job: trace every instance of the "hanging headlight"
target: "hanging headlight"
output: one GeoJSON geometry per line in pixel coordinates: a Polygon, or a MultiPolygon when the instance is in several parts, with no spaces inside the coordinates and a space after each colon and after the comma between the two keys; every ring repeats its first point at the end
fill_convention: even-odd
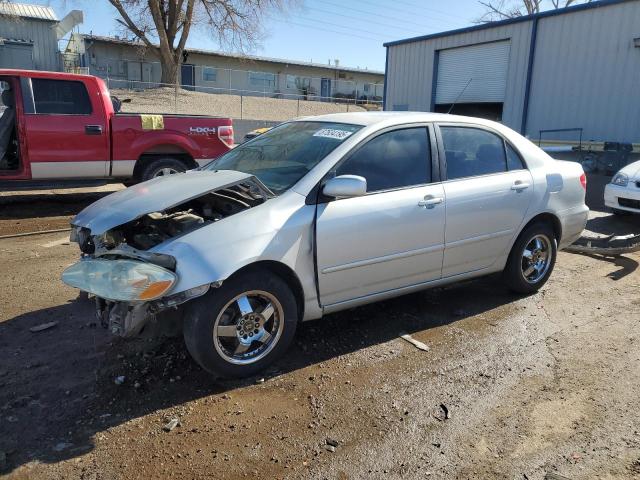
{"type": "Polygon", "coordinates": [[[153,300],[162,297],[175,283],[177,278],[174,273],[156,265],[132,260],[115,260],[91,259],[81,261],[67,268],[62,275],[62,280],[66,284],[108,300],[132,302],[153,300]]]}

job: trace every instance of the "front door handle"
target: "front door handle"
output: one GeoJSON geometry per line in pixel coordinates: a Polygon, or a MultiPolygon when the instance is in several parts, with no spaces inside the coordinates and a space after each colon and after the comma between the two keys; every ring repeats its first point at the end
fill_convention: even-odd
{"type": "Polygon", "coordinates": [[[423,200],[418,202],[418,206],[423,207],[430,209],[435,207],[437,205],[443,203],[444,199],[443,197],[426,196],[423,200]]]}
{"type": "Polygon", "coordinates": [[[517,181],[512,185],[511,190],[517,191],[519,192],[528,188],[531,185],[527,182],[517,181]]]}
{"type": "Polygon", "coordinates": [[[103,131],[103,129],[101,125],[86,125],[85,128],[85,134],[90,135],[101,135],[103,131]]]}

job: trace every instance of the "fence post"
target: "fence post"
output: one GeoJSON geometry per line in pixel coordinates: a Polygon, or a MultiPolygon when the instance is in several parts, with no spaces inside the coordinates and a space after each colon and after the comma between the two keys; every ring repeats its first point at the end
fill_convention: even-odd
{"type": "Polygon", "coordinates": [[[300,98],[298,95],[297,102],[297,114],[296,116],[300,117],[300,98]]]}
{"type": "Polygon", "coordinates": [[[243,96],[241,93],[240,98],[240,119],[243,119],[243,96]]]}

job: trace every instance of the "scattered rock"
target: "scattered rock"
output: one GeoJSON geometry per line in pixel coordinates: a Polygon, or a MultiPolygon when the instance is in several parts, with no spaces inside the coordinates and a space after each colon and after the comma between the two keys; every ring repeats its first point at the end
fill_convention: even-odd
{"type": "Polygon", "coordinates": [[[337,447],[338,447],[339,443],[338,441],[329,437],[327,437],[326,440],[326,444],[330,446],[337,447]]]}
{"type": "Polygon", "coordinates": [[[32,333],[36,333],[45,330],[52,328],[58,325],[59,321],[54,321],[42,324],[32,327],[29,329],[32,333]]]}
{"type": "Polygon", "coordinates": [[[177,418],[173,418],[167,422],[162,428],[164,432],[170,432],[174,429],[179,426],[181,426],[181,421],[177,418]]]}
{"type": "Polygon", "coordinates": [[[336,451],[336,447],[332,445],[325,445],[324,449],[330,452],[333,453],[336,451]]]}
{"type": "Polygon", "coordinates": [[[402,333],[401,332],[400,337],[401,338],[409,343],[410,343],[420,350],[425,351],[429,351],[429,347],[425,344],[415,339],[410,335],[407,333],[402,333]]]}
{"type": "Polygon", "coordinates": [[[126,377],[124,376],[117,376],[114,380],[114,383],[117,385],[121,385],[125,383],[126,377]]]}
{"type": "Polygon", "coordinates": [[[442,404],[440,404],[440,408],[441,408],[444,414],[444,418],[446,419],[450,419],[451,417],[450,411],[449,410],[446,405],[442,404]]]}
{"type": "Polygon", "coordinates": [[[137,389],[138,389],[142,386],[141,385],[140,383],[136,381],[134,384],[134,388],[137,389]]]}

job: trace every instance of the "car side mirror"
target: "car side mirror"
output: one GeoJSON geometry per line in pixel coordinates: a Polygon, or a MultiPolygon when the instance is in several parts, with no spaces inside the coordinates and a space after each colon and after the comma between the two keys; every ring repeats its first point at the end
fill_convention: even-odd
{"type": "Polygon", "coordinates": [[[325,196],[336,198],[348,198],[362,196],[366,194],[367,190],[367,182],[365,178],[357,175],[341,175],[328,180],[325,184],[322,191],[325,196]]]}

